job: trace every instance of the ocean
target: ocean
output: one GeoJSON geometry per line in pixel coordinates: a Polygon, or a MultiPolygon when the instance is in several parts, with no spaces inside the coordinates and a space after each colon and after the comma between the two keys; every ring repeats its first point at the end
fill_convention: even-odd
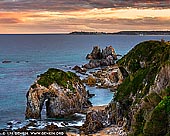
{"type": "MultiPolygon", "coordinates": [[[[103,48],[110,45],[114,47],[117,54],[124,55],[137,44],[143,41],[150,40],[159,40],[164,39],[170,41],[170,36],[146,36],[114,35],[0,35],[0,128],[6,127],[6,122],[13,120],[24,121],[25,117],[26,99],[26,94],[30,86],[34,81],[38,75],[44,72],[49,68],[59,68],[67,71],[70,70],[73,66],[77,65],[81,66],[83,64],[87,63],[87,60],[85,59],[86,55],[92,51],[93,46],[97,45],[103,48]],[[4,61],[10,61],[10,63],[1,63],[4,61]]],[[[97,95],[91,99],[93,105],[103,105],[109,103],[113,97],[113,93],[106,89],[97,89],[93,87],[88,87],[89,91],[97,95]]]]}

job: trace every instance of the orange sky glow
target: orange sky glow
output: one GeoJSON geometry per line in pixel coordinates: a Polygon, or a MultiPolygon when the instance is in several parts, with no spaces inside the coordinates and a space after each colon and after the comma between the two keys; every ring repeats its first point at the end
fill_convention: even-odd
{"type": "Polygon", "coordinates": [[[123,4],[126,6],[111,7],[101,5],[107,3],[101,3],[100,8],[98,3],[92,7],[85,3],[84,7],[79,6],[76,8],[71,5],[67,5],[67,1],[63,4],[62,2],[57,4],[62,4],[63,8],[55,9],[55,5],[52,6],[47,4],[46,7],[43,7],[43,4],[39,6],[35,5],[35,3],[29,3],[34,8],[27,8],[22,5],[24,0],[11,0],[13,1],[7,0],[8,1],[3,0],[0,4],[0,34],[7,34],[30,33],[66,33],[74,31],[86,31],[109,32],[114,32],[128,30],[170,30],[170,16],[169,1],[165,1],[166,7],[155,7],[156,3],[153,7],[151,6],[152,1],[145,3],[149,5],[149,6],[144,7],[140,5],[142,3],[138,3],[137,2],[138,6],[134,5],[130,6],[125,5],[128,3],[123,4]],[[4,5],[9,3],[12,4],[8,7],[4,5]],[[71,8],[66,8],[65,4],[66,6],[71,8]],[[17,3],[15,6],[15,1],[17,3]]]}

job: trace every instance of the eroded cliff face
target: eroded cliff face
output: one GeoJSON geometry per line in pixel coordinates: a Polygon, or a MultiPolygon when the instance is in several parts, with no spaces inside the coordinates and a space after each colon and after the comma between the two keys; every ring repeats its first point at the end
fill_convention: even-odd
{"type": "MultiPolygon", "coordinates": [[[[161,41],[147,41],[139,44],[135,47],[126,55],[119,61],[118,60],[118,65],[123,67],[129,72],[129,76],[125,80],[118,88],[117,92],[115,96],[115,100],[119,106],[119,112],[116,112],[116,120],[123,120],[123,118],[126,118],[127,122],[126,126],[123,128],[128,131],[130,135],[169,135],[170,133],[170,73],[170,46],[169,42],[161,41]]],[[[114,106],[114,102],[110,104],[110,107],[114,106]]],[[[118,109],[117,105],[115,109],[118,109]]]]}
{"type": "Polygon", "coordinates": [[[27,103],[26,112],[25,114],[26,118],[40,118],[41,116],[41,111],[44,104],[46,104],[46,111],[47,117],[53,118],[58,117],[63,117],[72,114],[76,112],[80,112],[85,107],[91,106],[90,105],[90,104],[87,97],[88,97],[84,86],[78,76],[71,72],[65,72],[61,70],[57,69],[49,69],[47,72],[41,75],[40,76],[30,88],[28,92],[27,93],[27,103]]]}
{"type": "Polygon", "coordinates": [[[144,120],[143,122],[145,122],[143,128],[143,133],[146,135],[170,135],[170,63],[168,64],[163,65],[158,73],[155,78],[154,84],[150,87],[149,93],[145,96],[143,101],[141,102],[141,106],[139,111],[141,111],[143,112],[144,120]]]}
{"type": "Polygon", "coordinates": [[[165,64],[167,65],[162,66],[160,71],[155,78],[154,85],[151,86],[149,93],[156,92],[154,93],[160,94],[161,92],[161,91],[170,86],[170,64],[165,64]]]}

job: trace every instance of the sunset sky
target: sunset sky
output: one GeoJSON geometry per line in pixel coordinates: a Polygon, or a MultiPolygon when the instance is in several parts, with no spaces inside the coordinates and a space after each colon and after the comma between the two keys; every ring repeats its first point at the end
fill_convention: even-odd
{"type": "Polygon", "coordinates": [[[10,34],[25,33],[66,33],[74,31],[86,31],[109,32],[114,32],[128,30],[170,30],[170,0],[0,0],[0,33],[5,34],[12,33],[10,34]]]}

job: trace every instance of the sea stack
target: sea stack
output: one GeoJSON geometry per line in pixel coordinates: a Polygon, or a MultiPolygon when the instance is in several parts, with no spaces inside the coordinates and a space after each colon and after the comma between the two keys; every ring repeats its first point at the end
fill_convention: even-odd
{"type": "Polygon", "coordinates": [[[117,56],[113,47],[111,46],[109,46],[104,49],[102,49],[102,52],[99,46],[94,46],[92,52],[89,54],[87,54],[86,59],[89,59],[89,63],[86,64],[82,67],[89,69],[90,69],[102,66],[108,66],[113,65],[115,64],[115,60],[117,60],[117,56]]]}
{"type": "Polygon", "coordinates": [[[41,118],[41,111],[43,107],[44,104],[46,104],[46,111],[47,117],[54,118],[59,117],[63,117],[83,110],[83,108],[90,106],[90,101],[89,103],[87,93],[83,84],[80,79],[75,73],[69,72],[65,72],[61,70],[52,68],[51,67],[48,71],[43,74],[40,75],[35,82],[30,88],[26,95],[27,99],[27,104],[25,116],[27,118],[41,118]]]}

